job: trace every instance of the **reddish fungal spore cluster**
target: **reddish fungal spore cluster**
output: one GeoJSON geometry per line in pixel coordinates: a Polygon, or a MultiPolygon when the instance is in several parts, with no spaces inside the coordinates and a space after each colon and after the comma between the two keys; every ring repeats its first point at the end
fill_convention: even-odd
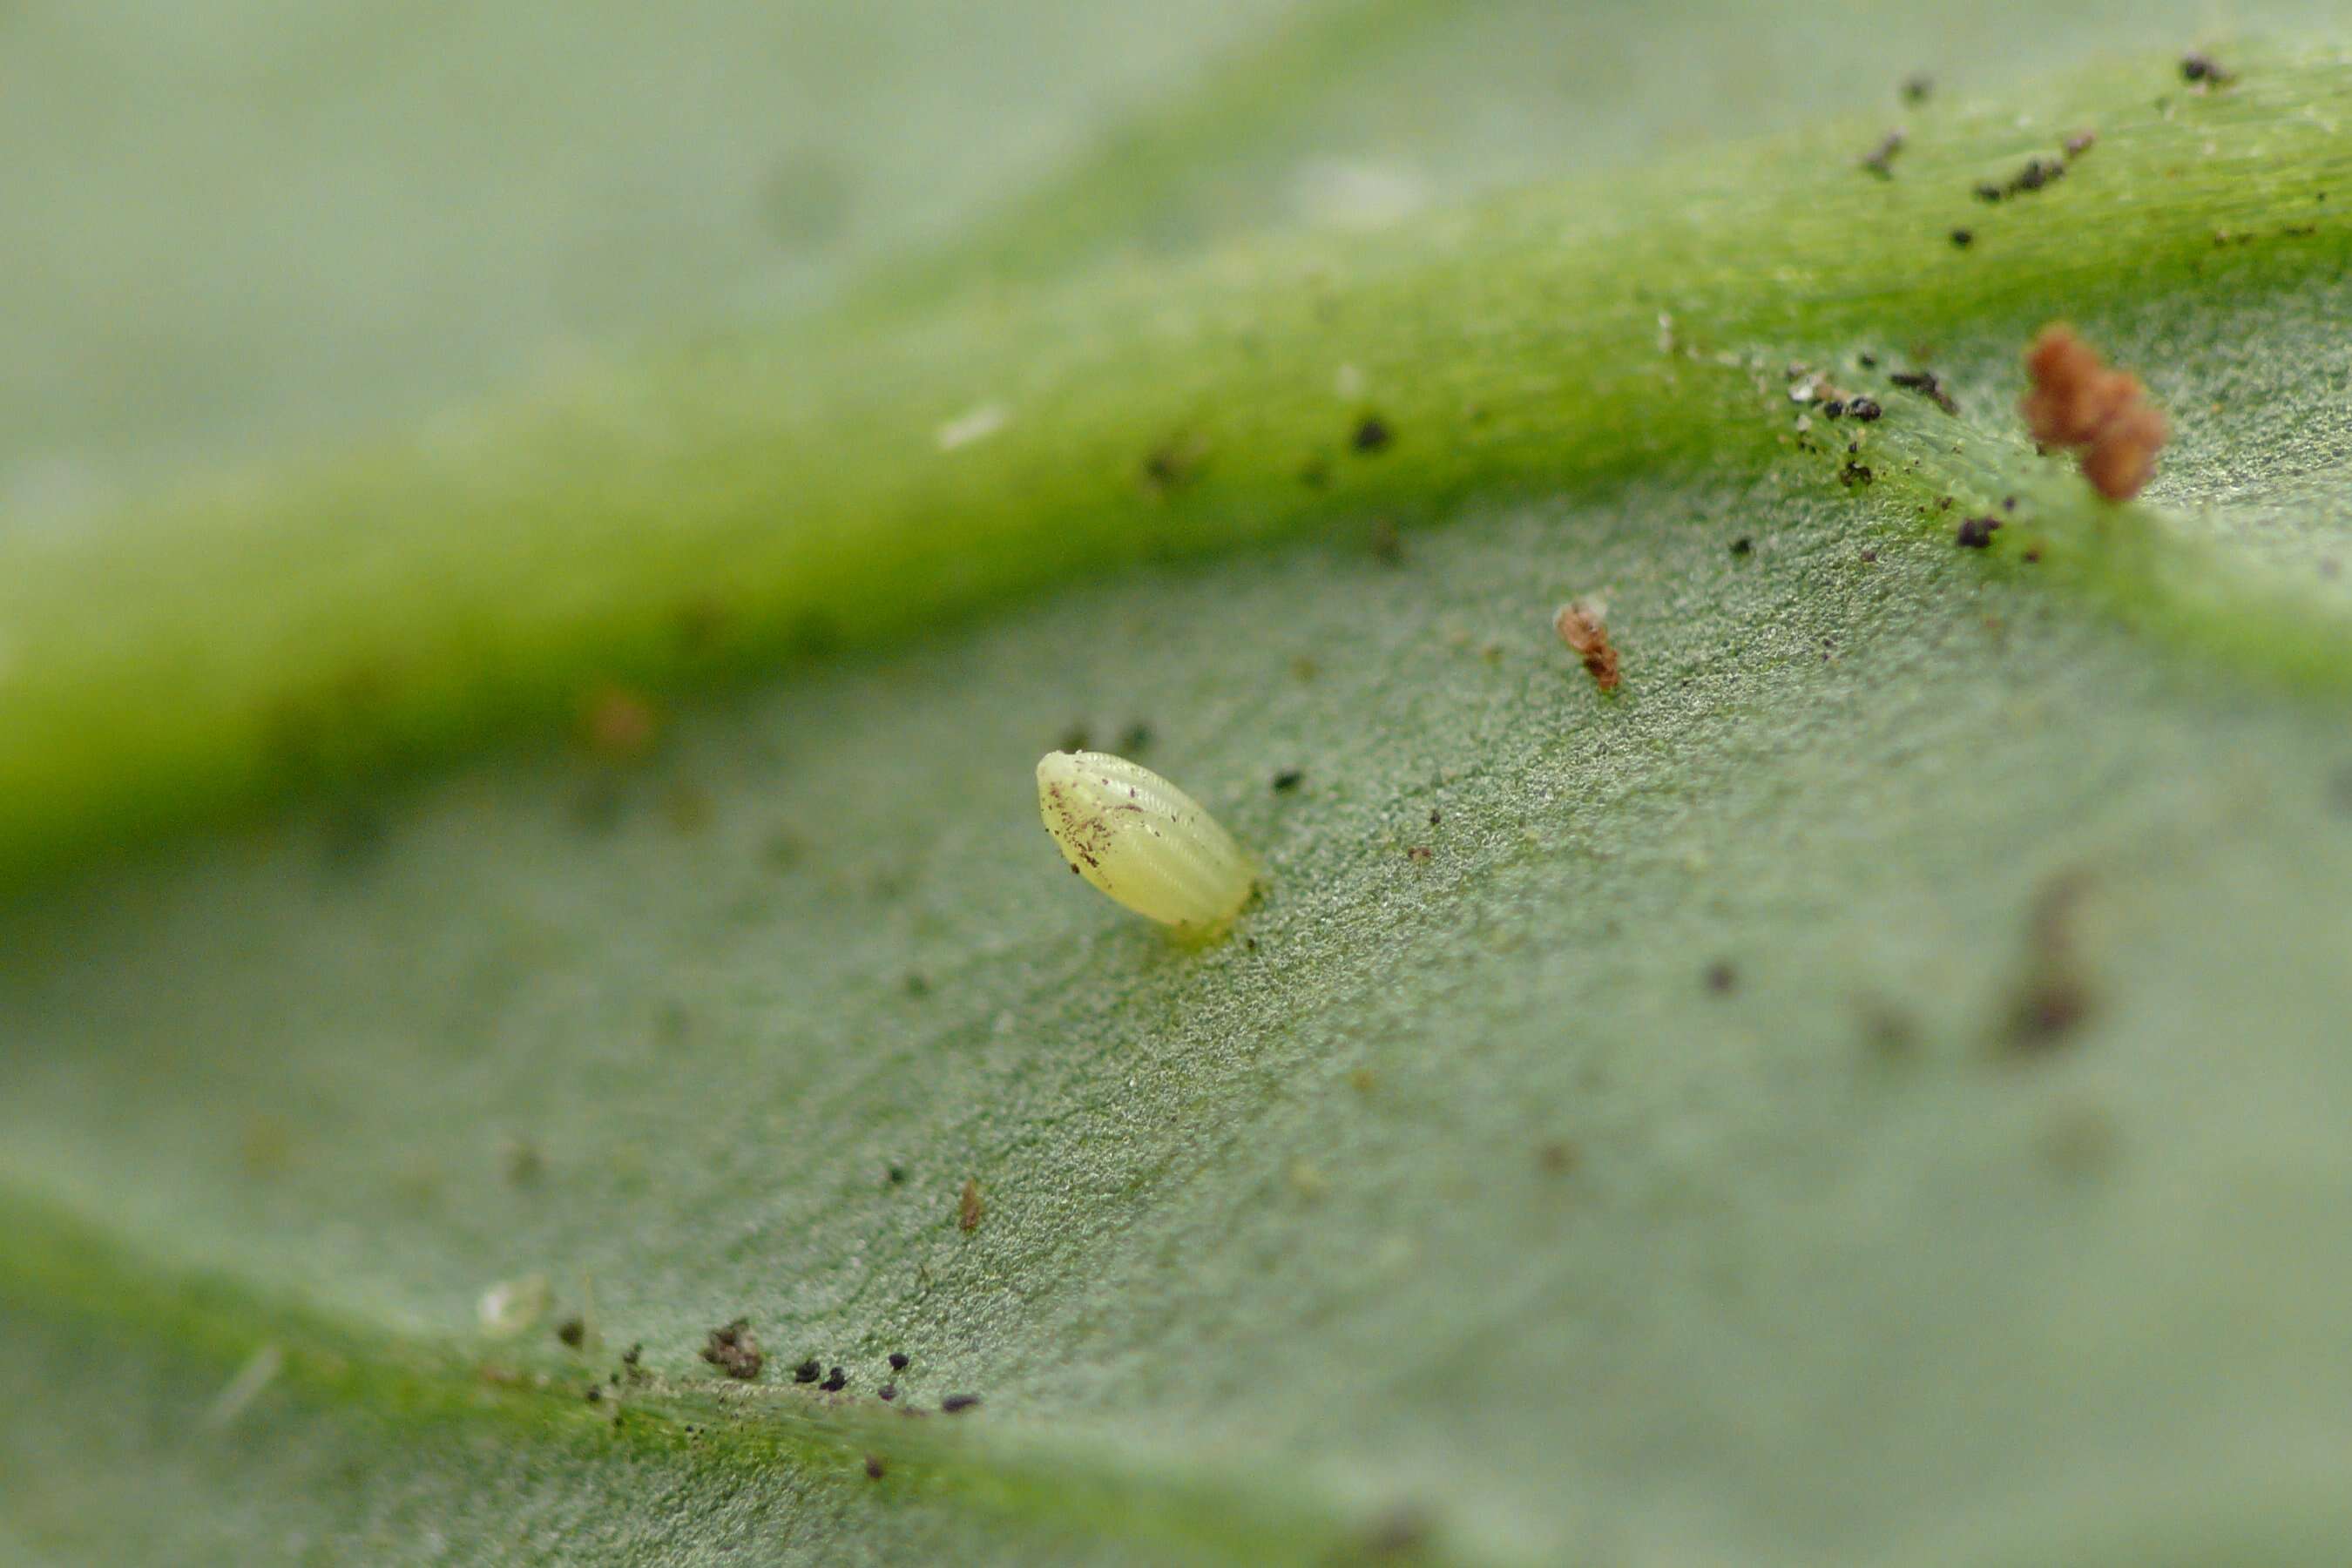
{"type": "Polygon", "coordinates": [[[2025,356],[2032,386],[2020,406],[2033,438],[2045,446],[2077,448],[2082,472],[2104,497],[2119,501],[2135,497],[2153,475],[2157,454],[2169,437],[2166,418],[2147,400],[2146,388],[2136,376],[2107,367],[2095,352],[2067,326],[2053,323],[2038,334],[2025,356]]]}
{"type": "Polygon", "coordinates": [[[1601,692],[1613,692],[1620,684],[1619,657],[1610,639],[1607,626],[1597,609],[1580,602],[1561,605],[1555,616],[1555,627],[1563,643],[1580,657],[1601,692]]]}

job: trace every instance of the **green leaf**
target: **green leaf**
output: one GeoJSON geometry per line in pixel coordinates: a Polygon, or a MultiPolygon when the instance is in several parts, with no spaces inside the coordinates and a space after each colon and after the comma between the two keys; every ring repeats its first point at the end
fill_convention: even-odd
{"type": "MultiPolygon", "coordinates": [[[[1371,6],[1159,26],[1162,66],[1118,60],[1119,27],[1066,47],[1097,85],[1222,57],[1111,145],[990,217],[993,190],[908,198],[818,283],[724,261],[767,319],[565,366],[356,454],[277,459],[7,534],[1,692],[0,1122],[0,1555],[108,1560],[1222,1560],[2175,1562],[2329,1560],[2345,1551],[2343,1018],[2352,852],[2343,551],[2347,64],[2315,47],[2229,48],[2235,83],[2192,93],[2160,50],[1945,91],[1913,109],[1891,180],[1861,172],[1885,110],[1652,163],[1645,147],[1866,107],[1926,55],[1939,21],[1823,35],[1769,15],[1562,22],[1549,9],[1371,6]],[[1031,799],[1035,756],[1083,731],[1197,794],[1267,867],[1262,899],[1222,944],[1174,945],[1063,873],[1031,799]],[[2055,314],[2147,381],[2178,432],[2143,502],[2112,508],[2018,430],[2019,350],[2055,314]],[[1396,216],[1399,183],[1297,170],[1390,101],[1428,184],[1507,184],[1599,163],[1625,171],[1396,216]],[[564,729],[610,683],[660,695],[661,742],[637,763],[566,744],[564,729]],[[1625,685],[1601,696],[1549,626],[1570,597],[1604,598],[1625,685]],[[2056,184],[1988,206],[1969,193],[2088,125],[2099,138],[2056,184]],[[1792,362],[1885,404],[1866,426],[1790,401],[1792,362]],[[485,1293],[543,1275],[553,1305],[511,1338],[483,1328],[485,1293]],[[697,1353],[738,1317],[767,1352],[757,1381],[730,1380],[697,1353]],[[1500,151],[1550,93],[1554,153],[1500,151]],[[961,261],[927,259],[910,237],[974,220],[961,261]],[[1608,93],[1562,108],[1539,47],[1608,93]],[[1885,384],[1926,363],[1957,414],[1885,384]],[[2005,519],[1988,551],[1952,544],[1958,516],[2005,519]],[[845,1372],[838,1394],[792,1381],[803,1356],[845,1372]],[[1747,87],[1676,96],[1712,60],[1747,87]]],[[[1940,73],[2000,58],[2012,14],[1970,11],[1940,73]]],[[[885,162],[887,91],[861,87],[853,155],[885,162]]],[[[938,49],[895,79],[911,100],[979,67],[938,49]]],[[[2090,10],[2052,25],[2049,57],[2119,42],[2090,10]]],[[[1077,81],[1020,111],[1085,141],[1077,81]]],[[[415,387],[468,379],[420,349],[415,387]]],[[[236,417],[305,434],[257,394],[236,417]]]]}

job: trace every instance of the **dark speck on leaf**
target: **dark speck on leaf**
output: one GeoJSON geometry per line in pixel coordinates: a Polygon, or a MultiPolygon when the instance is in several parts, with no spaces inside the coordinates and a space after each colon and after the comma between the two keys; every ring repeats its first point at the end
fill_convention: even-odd
{"type": "Polygon", "coordinates": [[[2000,185],[1991,182],[1979,182],[1972,188],[1972,193],[1977,199],[1990,204],[2000,202],[2004,194],[2000,185]]]}
{"type": "Polygon", "coordinates": [[[2235,79],[2234,74],[2227,70],[2207,53],[2193,51],[2182,56],[2179,68],[2184,80],[2193,84],[2201,83],[2212,86],[2225,85],[2235,79]]]}
{"type": "Polygon", "coordinates": [[[1871,153],[1861,160],[1860,167],[1881,179],[1891,179],[1893,175],[1893,161],[1905,144],[1905,135],[1901,130],[1890,130],[1871,153]]]}
{"type": "Polygon", "coordinates": [[[556,1337],[567,1347],[577,1349],[583,1343],[585,1336],[585,1326],[583,1318],[575,1316],[563,1320],[555,1330],[556,1337]]]}
{"type": "Polygon", "coordinates": [[[1880,418],[1884,412],[1881,405],[1875,400],[1866,396],[1857,396],[1847,404],[1847,412],[1855,419],[1865,422],[1874,421],[1880,418]]]}
{"type": "Polygon", "coordinates": [[[1394,566],[1402,563],[1403,556],[1402,531],[1394,521],[1384,517],[1373,521],[1370,537],[1370,549],[1375,559],[1385,564],[1394,566]]]}
{"type": "Polygon", "coordinates": [[[1949,237],[1951,243],[1955,247],[1965,248],[1971,245],[1975,237],[1972,230],[1965,227],[1955,227],[1950,231],[1949,237]]]}
{"type": "Polygon", "coordinates": [[[1906,102],[1916,104],[1925,102],[1932,94],[1934,88],[1934,79],[1924,71],[1908,76],[1901,85],[1901,95],[1906,102]]]}
{"type": "Polygon", "coordinates": [[[709,1331],[707,1343],[700,1353],[701,1359],[732,1377],[747,1381],[758,1378],[763,1363],[763,1358],[747,1320],[739,1318],[727,1325],[709,1331]]]}
{"type": "Polygon", "coordinates": [[[1840,470],[1839,477],[1841,483],[1849,488],[1873,483],[1875,477],[1872,468],[1850,458],[1840,470]]]}
{"type": "Polygon", "coordinates": [[[1983,549],[1990,545],[1993,533],[2003,526],[2000,520],[1988,515],[1966,519],[1958,526],[1956,531],[1956,541],[1962,548],[1983,549]]]}
{"type": "Polygon", "coordinates": [[[895,1384],[886,1384],[877,1390],[877,1397],[886,1402],[895,1401],[898,1393],[895,1384]]]}
{"type": "Polygon", "coordinates": [[[865,1456],[864,1462],[865,1473],[869,1479],[879,1480],[887,1474],[887,1465],[883,1458],[877,1454],[868,1453],[865,1456]]]}
{"type": "Polygon", "coordinates": [[[846,1377],[845,1369],[836,1365],[830,1369],[828,1376],[819,1386],[824,1391],[838,1393],[846,1387],[846,1377]]]}
{"type": "Polygon", "coordinates": [[[906,1179],[907,1173],[903,1166],[893,1164],[886,1168],[886,1181],[892,1185],[902,1184],[906,1179]]]}
{"type": "Polygon", "coordinates": [[[823,1373],[817,1359],[811,1356],[796,1366],[793,1371],[794,1381],[799,1384],[815,1384],[823,1373]]]}
{"type": "Polygon", "coordinates": [[[1747,556],[1752,552],[1753,547],[1751,539],[1748,536],[1742,536],[1734,540],[1729,546],[1730,552],[1736,556],[1747,556]]]}
{"type": "Polygon", "coordinates": [[[1284,793],[1294,791],[1303,783],[1304,772],[1298,769],[1286,769],[1275,774],[1272,783],[1272,787],[1276,792],[1284,793]]]}
{"type": "Polygon", "coordinates": [[[904,1352],[891,1352],[887,1357],[888,1364],[894,1372],[905,1371],[910,1363],[910,1357],[904,1352]]]}
{"type": "Polygon", "coordinates": [[[2094,1003],[2076,949],[2074,912],[2088,882],[2083,873],[2071,871],[2050,879],[2037,892],[2028,922],[2027,952],[2024,971],[2010,1000],[2005,1042],[2012,1055],[2037,1055],[2058,1045],[2090,1016],[2094,1003]]]}
{"type": "Polygon", "coordinates": [[[1915,392],[1927,398],[1948,415],[1957,415],[1958,411],[1957,403],[1943,387],[1938,377],[1931,371],[1895,372],[1889,376],[1890,384],[1915,392]]]}
{"type": "Polygon", "coordinates": [[[954,1414],[976,1407],[981,1404],[980,1396],[965,1394],[950,1394],[941,1400],[940,1408],[946,1413],[954,1414]]]}
{"type": "Polygon", "coordinates": [[[1385,450],[1393,441],[1393,431],[1383,417],[1376,414],[1362,416],[1350,436],[1350,445],[1358,453],[1371,454],[1385,450]]]}
{"type": "Polygon", "coordinates": [[[2070,160],[2080,157],[2095,144],[2096,135],[2093,130],[2084,129],[2068,137],[2063,145],[2064,153],[2070,160]]]}
{"type": "Polygon", "coordinates": [[[1738,982],[1737,969],[1727,961],[1717,961],[1707,968],[1704,977],[1706,987],[1712,994],[1727,994],[1736,988],[1738,982]]]}

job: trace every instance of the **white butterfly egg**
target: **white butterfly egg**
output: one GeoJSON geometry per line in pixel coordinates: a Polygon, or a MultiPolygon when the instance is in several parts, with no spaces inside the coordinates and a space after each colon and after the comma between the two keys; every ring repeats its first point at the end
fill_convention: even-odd
{"type": "Polygon", "coordinates": [[[1126,759],[1090,751],[1047,752],[1036,768],[1044,825],[1072,869],[1124,907],[1162,923],[1193,932],[1211,931],[1230,921],[1247,900],[1257,879],[1254,862],[1197,802],[1165,779],[1126,759]]]}

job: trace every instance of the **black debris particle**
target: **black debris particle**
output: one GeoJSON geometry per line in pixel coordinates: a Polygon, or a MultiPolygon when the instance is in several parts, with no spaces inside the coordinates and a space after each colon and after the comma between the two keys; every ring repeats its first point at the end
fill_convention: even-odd
{"type": "Polygon", "coordinates": [[[725,1325],[709,1331],[708,1342],[700,1352],[700,1358],[729,1376],[746,1381],[757,1379],[765,1362],[747,1319],[739,1318],[725,1325]]]}
{"type": "Polygon", "coordinates": [[[1841,469],[1838,476],[1841,483],[1848,488],[1873,483],[1875,476],[1872,468],[1850,458],[1841,469]]]}
{"type": "Polygon", "coordinates": [[[1118,739],[1118,748],[1121,755],[1132,757],[1148,750],[1152,741],[1152,731],[1148,723],[1139,721],[1129,724],[1118,739]]]}
{"type": "Polygon", "coordinates": [[[2004,512],[2014,512],[2018,499],[2012,495],[2003,497],[2000,504],[2001,509],[2004,512]]]}
{"type": "Polygon", "coordinates": [[[1861,561],[1865,563],[1875,563],[1879,558],[1877,550],[1874,547],[1864,547],[1859,552],[1861,561]]]}
{"type": "Polygon", "coordinates": [[[593,1405],[601,1403],[604,1395],[603,1385],[590,1384],[583,1389],[583,1397],[586,1402],[593,1405]]]}
{"type": "Polygon", "coordinates": [[[895,1401],[898,1392],[895,1384],[886,1383],[877,1391],[877,1397],[886,1402],[895,1401]]]}
{"type": "Polygon", "coordinates": [[[2012,195],[2039,191],[2062,177],[2066,171],[2063,163],[2037,157],[2030,159],[2009,182],[2006,193],[2012,195]]]}
{"type": "Polygon", "coordinates": [[[2075,871],[2053,877],[2038,890],[2028,920],[2027,952],[2023,972],[2010,998],[2003,1039],[2011,1055],[2038,1056],[2058,1046],[2089,1016],[2094,1002],[2076,948],[2075,914],[2088,879],[2075,871]]]}
{"type": "Polygon", "coordinates": [[[560,1342],[568,1347],[577,1350],[583,1344],[585,1337],[585,1321],[578,1316],[565,1318],[553,1331],[560,1342]]]}
{"type": "Polygon", "coordinates": [[[1973,243],[1975,236],[1972,230],[1965,227],[1956,227],[1949,231],[1949,241],[1957,248],[1966,248],[1973,243]]]}
{"type": "Polygon", "coordinates": [[[1423,846],[1413,846],[1407,848],[1406,853],[1408,860],[1417,864],[1425,864],[1431,860],[1433,852],[1429,847],[1423,846]]]}
{"type": "Polygon", "coordinates": [[[1427,820],[1430,826],[1440,826],[1442,819],[1442,814],[1439,808],[1432,807],[1428,814],[1427,820]]]}
{"type": "Polygon", "coordinates": [[[879,1454],[868,1453],[864,1458],[864,1472],[869,1479],[877,1480],[883,1479],[887,1472],[887,1463],[879,1454]]]}
{"type": "Polygon", "coordinates": [[[1937,375],[1930,370],[1893,373],[1889,377],[1890,384],[1912,391],[1927,399],[1947,415],[1956,415],[1959,412],[1957,403],[1943,386],[1937,375]]]}
{"type": "Polygon", "coordinates": [[[1140,482],[1148,494],[1165,497],[1192,482],[1202,473],[1210,451],[1205,438],[1190,434],[1173,437],[1153,447],[1142,459],[1139,470],[1140,482]]]}
{"type": "Polygon", "coordinates": [[[1846,411],[1852,417],[1864,422],[1875,421],[1883,416],[1883,406],[1875,400],[1867,396],[1856,396],[1847,403],[1846,411]]]}
{"type": "Polygon", "coordinates": [[[845,1369],[838,1364],[830,1368],[827,1377],[819,1386],[825,1392],[836,1393],[841,1392],[845,1388],[847,1380],[845,1369]]]}
{"type": "Polygon", "coordinates": [[[2000,184],[1990,182],[1979,182],[1972,188],[1972,194],[1977,199],[1990,204],[2000,202],[2005,192],[2000,184]]]}
{"type": "Polygon", "coordinates": [[[1738,978],[1737,969],[1729,961],[1719,960],[1709,965],[1705,973],[1704,981],[1707,991],[1717,994],[1727,994],[1736,989],[1738,978]]]}
{"type": "Polygon", "coordinates": [[[1927,101],[1933,93],[1935,85],[1932,76],[1925,72],[1915,72],[1904,79],[1899,89],[1904,101],[1916,105],[1927,101]]]}
{"type": "Polygon", "coordinates": [[[1304,775],[1303,770],[1294,768],[1283,770],[1276,773],[1272,780],[1272,789],[1278,793],[1286,793],[1294,791],[1303,783],[1304,775]]]}
{"type": "Polygon", "coordinates": [[[817,1358],[811,1356],[793,1368],[794,1383],[805,1384],[816,1383],[822,1374],[822,1370],[817,1358]]]}
{"type": "Polygon", "coordinates": [[[1359,421],[1349,437],[1351,447],[1355,451],[1364,454],[1377,454],[1391,446],[1394,438],[1392,428],[1382,416],[1377,414],[1368,414],[1359,421]]]}
{"type": "Polygon", "coordinates": [[[1905,133],[1898,128],[1887,132],[1872,152],[1860,161],[1860,167],[1881,179],[1891,179],[1893,175],[1893,160],[1901,152],[1906,141],[1905,133]]]}
{"type": "Polygon", "coordinates": [[[2097,138],[2095,132],[2087,127],[2069,136],[2063,143],[2063,152],[2069,161],[2079,158],[2095,145],[2097,138]]]}
{"type": "Polygon", "coordinates": [[[2210,55],[2200,51],[2191,51],[2183,55],[2179,62],[2179,69],[2182,79],[2189,83],[2214,87],[2226,86],[2236,79],[2236,74],[2226,69],[2210,55]]]}
{"type": "Polygon", "coordinates": [[[1362,1537],[1364,1555],[1376,1559],[1421,1554],[1430,1544],[1431,1526],[1427,1516],[1419,1509],[1406,1504],[1391,1509],[1370,1525],[1362,1537]]]}
{"type": "Polygon", "coordinates": [[[1989,515],[1964,519],[1958,527],[1955,537],[1958,544],[1965,548],[1982,549],[1990,546],[1993,533],[2003,526],[2001,521],[1989,515]]]}
{"type": "Polygon", "coordinates": [[[910,1358],[906,1352],[892,1352],[887,1357],[889,1367],[895,1372],[904,1372],[910,1363],[910,1358]]]}
{"type": "Polygon", "coordinates": [[[908,1176],[904,1166],[893,1163],[886,1168],[886,1182],[891,1185],[903,1184],[908,1176]]]}
{"type": "Polygon", "coordinates": [[[956,1394],[949,1395],[941,1400],[940,1408],[943,1413],[955,1414],[976,1407],[982,1403],[979,1396],[967,1394],[956,1394]]]}
{"type": "Polygon", "coordinates": [[[516,1186],[533,1186],[544,1173],[545,1163],[544,1156],[537,1144],[527,1139],[516,1139],[505,1144],[503,1163],[506,1179],[516,1186]]]}
{"type": "Polygon", "coordinates": [[[1752,552],[1753,545],[1751,538],[1748,536],[1741,536],[1732,541],[1729,546],[1730,553],[1736,556],[1747,556],[1752,552]]]}
{"type": "Polygon", "coordinates": [[[1860,368],[1867,370],[1876,368],[1878,362],[1874,354],[1867,353],[1862,353],[1857,357],[1857,363],[1860,368]]]}

